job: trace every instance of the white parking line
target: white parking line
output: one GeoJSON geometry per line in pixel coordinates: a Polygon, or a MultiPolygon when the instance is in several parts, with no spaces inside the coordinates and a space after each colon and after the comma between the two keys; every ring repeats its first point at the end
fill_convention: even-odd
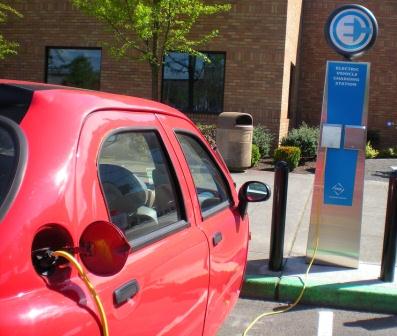
{"type": "Polygon", "coordinates": [[[319,311],[319,315],[318,332],[317,336],[332,336],[333,332],[333,319],[334,313],[331,311],[319,311]]]}

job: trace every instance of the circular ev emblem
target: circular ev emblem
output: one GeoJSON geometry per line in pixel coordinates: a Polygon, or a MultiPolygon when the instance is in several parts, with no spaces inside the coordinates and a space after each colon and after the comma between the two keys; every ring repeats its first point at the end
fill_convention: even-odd
{"type": "Polygon", "coordinates": [[[325,33],[327,41],[338,53],[348,58],[358,56],[373,46],[375,42],[378,32],[378,25],[375,17],[369,10],[362,6],[358,5],[345,5],[335,10],[328,19],[325,28],[325,33]]]}

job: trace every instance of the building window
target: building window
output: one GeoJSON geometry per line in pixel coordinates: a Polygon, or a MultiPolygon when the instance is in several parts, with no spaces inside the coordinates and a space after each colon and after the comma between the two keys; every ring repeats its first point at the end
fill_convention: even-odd
{"type": "Polygon", "coordinates": [[[223,110],[224,81],[225,63],[225,53],[215,52],[208,52],[204,53],[212,62],[207,63],[198,57],[189,55],[185,53],[172,52],[165,56],[163,71],[162,94],[162,101],[184,112],[193,113],[220,114],[223,110]]]}
{"type": "Polygon", "coordinates": [[[99,90],[100,86],[101,54],[101,49],[66,48],[52,47],[48,47],[46,54],[46,83],[77,87],[87,89],[99,90]]]}

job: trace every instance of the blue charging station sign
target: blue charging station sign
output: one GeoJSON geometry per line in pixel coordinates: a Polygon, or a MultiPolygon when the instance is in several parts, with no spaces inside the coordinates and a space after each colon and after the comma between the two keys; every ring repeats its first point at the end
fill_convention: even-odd
{"type": "Polygon", "coordinates": [[[373,46],[377,37],[378,31],[378,25],[375,16],[365,7],[358,5],[345,5],[335,10],[328,19],[328,20],[325,26],[325,34],[327,41],[335,51],[347,58],[351,58],[359,55],[373,46]]]}
{"type": "Polygon", "coordinates": [[[327,66],[326,89],[325,96],[327,108],[327,115],[325,123],[323,125],[323,134],[322,145],[327,148],[325,161],[324,184],[324,204],[347,206],[353,205],[353,198],[358,155],[358,150],[363,150],[359,144],[365,144],[365,127],[363,126],[363,115],[365,108],[369,70],[369,63],[364,63],[328,61],[327,66]],[[324,129],[332,126],[338,132],[328,135],[333,138],[333,145],[328,145],[324,129]],[[338,138],[335,145],[335,137],[339,137],[338,138]]]}

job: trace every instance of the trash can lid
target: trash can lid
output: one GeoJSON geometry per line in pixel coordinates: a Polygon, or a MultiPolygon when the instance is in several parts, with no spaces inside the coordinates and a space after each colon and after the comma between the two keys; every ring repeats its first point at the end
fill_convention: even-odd
{"type": "Polygon", "coordinates": [[[247,113],[233,112],[222,112],[218,117],[218,128],[229,129],[229,128],[233,128],[236,126],[252,126],[253,124],[253,119],[251,115],[247,113]]]}

